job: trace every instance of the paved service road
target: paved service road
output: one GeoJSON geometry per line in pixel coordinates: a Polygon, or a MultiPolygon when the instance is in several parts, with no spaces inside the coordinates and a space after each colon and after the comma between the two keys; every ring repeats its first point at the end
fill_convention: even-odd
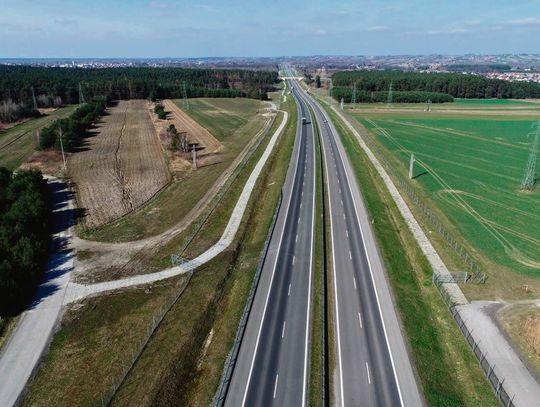
{"type": "Polygon", "coordinates": [[[314,240],[315,182],[314,137],[309,111],[302,101],[298,105],[298,120],[297,135],[292,157],[283,191],[283,200],[278,216],[248,322],[225,401],[225,406],[306,406],[307,384],[309,377],[309,355],[312,271],[314,240]],[[302,124],[302,116],[307,118],[307,124],[302,124]]]}
{"type": "Polygon", "coordinates": [[[38,364],[40,358],[48,346],[52,336],[62,305],[66,288],[73,268],[73,255],[69,248],[70,229],[73,223],[74,211],[70,193],[64,183],[56,179],[50,178],[48,183],[53,192],[55,208],[56,228],[53,238],[55,250],[50,259],[43,281],[38,290],[35,300],[21,316],[14,331],[0,353],[0,406],[12,406],[18,403],[26,385],[38,364]]]}
{"type": "Polygon", "coordinates": [[[336,370],[333,374],[335,406],[419,406],[423,404],[407,352],[371,227],[371,221],[368,217],[354,174],[340,139],[329,117],[312,97],[302,90],[297,92],[312,106],[320,128],[328,194],[331,231],[331,246],[336,360],[336,370]]]}

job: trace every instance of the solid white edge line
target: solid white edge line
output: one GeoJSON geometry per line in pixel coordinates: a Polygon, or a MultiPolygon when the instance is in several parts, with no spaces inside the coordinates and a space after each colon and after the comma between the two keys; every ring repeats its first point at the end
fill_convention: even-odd
{"type": "MultiPolygon", "coordinates": [[[[331,241],[332,255],[332,266],[334,289],[334,299],[336,310],[336,324],[338,356],[339,373],[340,393],[341,406],[345,406],[344,400],[343,381],[342,356],[340,335],[339,316],[339,303],[337,293],[337,279],[335,269],[336,264],[335,259],[334,227],[333,226],[332,216],[330,216],[331,241]]],[[[321,145],[323,150],[326,179],[327,186],[329,184],[327,158],[326,160],[327,153],[324,141],[321,145]]],[[[329,211],[330,215],[332,212],[332,196],[328,191],[329,211]]],[[[320,123],[317,123],[320,131],[321,131],[320,123]]]]}
{"type": "Polygon", "coordinates": [[[356,280],[354,276],[353,278],[354,288],[357,289],[356,280]]]}
{"type": "Polygon", "coordinates": [[[284,336],[286,325],[286,321],[284,321],[283,323],[282,332],[282,336],[280,337],[284,338],[284,336]]]}
{"type": "Polygon", "coordinates": [[[274,388],[273,397],[275,400],[276,395],[278,380],[279,375],[277,373],[276,375],[275,384],[274,388]]]}
{"type": "Polygon", "coordinates": [[[360,328],[363,329],[362,320],[360,312],[358,312],[358,316],[359,320],[360,328]]]}
{"type": "MultiPolygon", "coordinates": [[[[298,165],[295,165],[294,175],[292,179],[291,190],[288,202],[283,225],[277,251],[276,258],[273,268],[270,282],[269,287],[265,301],[265,305],[263,309],[263,313],[259,327],[254,351],[246,385],[242,402],[242,407],[245,406],[246,399],[253,370],[255,359],[257,353],[260,337],[265,316],[267,308],[269,297],[272,287],[276,268],[279,257],[279,252],[281,248],[282,241],[289,211],[291,202],[292,194],[294,190],[294,182],[296,178],[298,165]]],[[[298,164],[299,157],[300,155],[301,145],[299,145],[296,160],[296,164],[298,164]]],[[[297,106],[297,110],[299,109],[297,106]]]]}
{"type": "Polygon", "coordinates": [[[369,368],[367,360],[365,363],[366,367],[368,382],[368,384],[371,384],[370,375],[369,368]]]}
{"type": "MultiPolygon", "coordinates": [[[[396,370],[391,348],[389,342],[384,320],[381,309],[380,302],[374,278],[370,258],[366,246],[366,242],[358,213],[357,206],[352,190],[347,169],[338,143],[335,138],[337,149],[340,156],[347,181],[357,220],[364,245],[363,245],[367,260],[371,278],[374,289],[380,317],[382,322],[385,340],[391,361],[394,376],[396,383],[401,406],[403,407],[404,405],[396,370]]],[[[326,117],[326,112],[320,109],[324,116],[326,117]]],[[[333,130],[331,133],[334,134],[333,130]]]]}

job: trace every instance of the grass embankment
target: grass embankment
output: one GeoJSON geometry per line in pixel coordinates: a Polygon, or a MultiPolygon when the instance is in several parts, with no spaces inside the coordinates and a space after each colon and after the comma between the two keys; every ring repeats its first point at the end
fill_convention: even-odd
{"type": "Polygon", "coordinates": [[[330,113],[341,137],[356,174],[370,217],[376,219],[374,227],[380,250],[396,301],[414,363],[426,401],[431,406],[493,406],[497,403],[476,359],[431,282],[432,271],[427,261],[421,252],[382,181],[359,145],[350,133],[343,127],[341,122],[334,113],[330,113]]]}
{"type": "Polygon", "coordinates": [[[503,327],[517,347],[536,375],[540,378],[540,310],[535,304],[532,308],[530,304],[521,304],[519,305],[511,305],[502,309],[497,313],[497,317],[503,327]]]}
{"type": "Polygon", "coordinates": [[[53,111],[42,117],[31,119],[4,131],[0,131],[0,165],[12,170],[17,168],[28,159],[38,146],[36,134],[37,130],[47,126],[54,120],[67,117],[75,110],[76,106],[68,106],[53,111]]]}
{"type": "Polygon", "coordinates": [[[117,221],[97,229],[79,232],[84,238],[101,241],[112,241],[116,242],[137,240],[158,234],[179,223],[202,198],[213,185],[220,175],[227,169],[244,148],[250,139],[254,136],[263,128],[266,118],[260,114],[265,106],[264,102],[248,99],[221,99],[206,98],[190,100],[190,108],[186,112],[210,131],[224,146],[223,152],[219,153],[220,161],[215,164],[201,167],[194,171],[190,170],[177,172],[171,183],[140,209],[117,221]],[[228,101],[232,107],[226,109],[228,101]]]}
{"type": "MultiPolygon", "coordinates": [[[[292,103],[288,106],[290,121],[254,191],[236,240],[227,250],[196,272],[184,293],[168,314],[122,386],[113,402],[116,405],[208,405],[217,389],[224,362],[233,340],[240,317],[287,169],[295,131],[295,109],[292,103]]],[[[53,348],[30,390],[26,405],[47,405],[46,400],[55,400],[56,404],[75,405],[99,405],[101,395],[119,375],[120,369],[103,368],[109,358],[127,363],[131,357],[131,337],[140,338],[151,319],[151,312],[147,317],[140,305],[129,306],[114,304],[115,298],[129,298],[132,294],[128,292],[99,298],[108,307],[113,307],[119,315],[113,323],[109,323],[106,316],[85,307],[82,311],[75,311],[76,319],[67,320],[53,342],[53,348]],[[78,334],[76,340],[72,337],[62,340],[65,331],[76,332],[79,325],[93,327],[78,334]],[[88,389],[82,403],[76,395],[81,393],[81,388],[88,389]],[[128,321],[139,321],[137,327],[129,328],[128,321]],[[109,326],[114,332],[103,337],[109,326]],[[61,383],[69,379],[68,385],[61,383]]],[[[239,177],[221,204],[223,211],[216,209],[202,231],[214,230],[214,238],[223,232],[216,226],[229,214],[246,179],[239,177]]],[[[154,315],[171,297],[176,287],[164,292],[154,289],[151,294],[139,294],[155,299],[154,315]]],[[[265,141],[244,171],[248,174],[266,146],[265,141]]]]}
{"type": "MultiPolygon", "coordinates": [[[[453,236],[474,255],[488,275],[489,279],[487,285],[467,285],[464,289],[469,298],[533,298],[540,292],[540,280],[536,277],[540,261],[540,236],[536,226],[540,218],[534,209],[540,202],[540,192],[522,193],[519,189],[532,138],[527,136],[536,118],[516,116],[510,111],[502,110],[497,118],[480,115],[463,117],[421,113],[404,116],[398,113],[391,113],[356,116],[357,120],[372,132],[384,155],[403,178],[407,178],[408,162],[411,152],[422,161],[415,166],[416,179],[410,184],[444,223],[453,236]],[[533,290],[523,291],[523,285],[527,285],[533,290]]],[[[444,243],[438,246],[449,265],[456,271],[465,269],[462,263],[453,261],[456,256],[448,246],[444,243]]]]}

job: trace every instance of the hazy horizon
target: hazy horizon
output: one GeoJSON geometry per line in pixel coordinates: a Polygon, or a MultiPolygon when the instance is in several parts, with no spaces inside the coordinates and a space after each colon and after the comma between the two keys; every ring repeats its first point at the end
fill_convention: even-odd
{"type": "Polygon", "coordinates": [[[315,0],[309,2],[300,0],[252,1],[231,0],[226,2],[215,0],[198,1],[142,0],[109,2],[102,0],[92,2],[49,0],[37,2],[22,0],[15,2],[0,0],[0,34],[3,40],[0,46],[0,58],[164,58],[241,57],[334,55],[371,56],[398,55],[529,54],[539,52],[536,40],[540,33],[540,7],[540,1],[526,1],[478,0],[474,2],[459,0],[443,3],[421,0],[400,1],[394,0],[379,1],[373,0],[356,1],[344,0],[337,4],[315,0]]]}

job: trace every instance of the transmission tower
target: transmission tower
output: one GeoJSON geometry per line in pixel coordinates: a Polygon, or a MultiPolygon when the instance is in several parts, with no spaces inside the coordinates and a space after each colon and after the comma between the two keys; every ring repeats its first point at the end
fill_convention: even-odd
{"type": "Polygon", "coordinates": [[[35,95],[34,88],[32,85],[31,89],[32,93],[32,98],[33,102],[34,110],[37,110],[38,108],[37,101],[35,95]]]}
{"type": "Polygon", "coordinates": [[[183,105],[183,109],[185,110],[189,110],[189,103],[187,95],[186,85],[186,81],[182,81],[182,87],[183,105]]]}
{"type": "Polygon", "coordinates": [[[85,103],[85,101],[82,89],[81,83],[79,83],[79,104],[81,105],[85,103]]]}
{"type": "Polygon", "coordinates": [[[540,139],[540,118],[535,125],[534,137],[528,161],[525,171],[523,179],[521,183],[521,189],[523,190],[532,191],[534,187],[535,183],[536,168],[536,164],[540,139]]]}
{"type": "Polygon", "coordinates": [[[357,94],[356,87],[356,81],[353,86],[353,92],[351,101],[353,108],[354,110],[356,106],[356,92],[357,94]]]}
{"type": "Polygon", "coordinates": [[[393,91],[392,86],[393,88],[393,84],[394,83],[390,82],[388,94],[387,102],[387,106],[389,109],[392,105],[393,101],[393,91]]]}

